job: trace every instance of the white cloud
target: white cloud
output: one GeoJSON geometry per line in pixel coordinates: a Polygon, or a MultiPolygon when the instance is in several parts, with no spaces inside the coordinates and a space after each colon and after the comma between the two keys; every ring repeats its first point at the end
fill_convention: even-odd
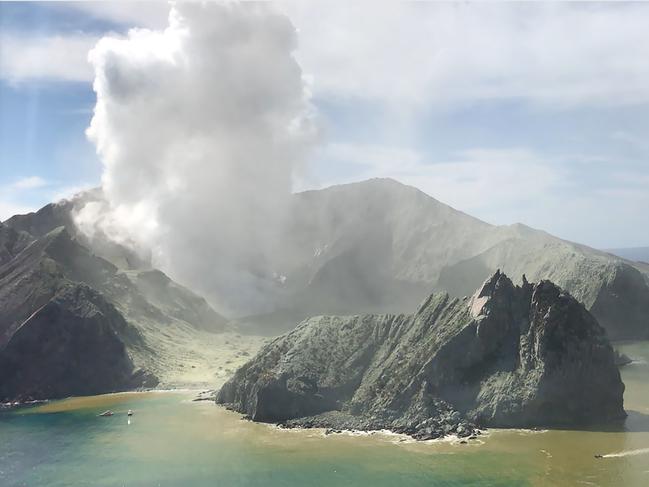
{"type": "Polygon", "coordinates": [[[563,180],[561,167],[553,167],[552,162],[529,150],[514,148],[497,150],[491,149],[475,149],[458,152],[454,159],[427,165],[402,176],[403,181],[420,188],[443,202],[491,222],[498,223],[512,223],[518,221],[526,221],[525,212],[542,200],[549,198],[563,180]]]}
{"type": "Polygon", "coordinates": [[[306,73],[312,76],[315,96],[359,97],[416,105],[423,102],[445,104],[487,99],[523,99],[535,102],[559,105],[586,103],[645,103],[649,101],[649,31],[646,27],[649,16],[649,4],[490,3],[360,2],[333,3],[294,2],[282,4],[300,31],[300,48],[297,57],[306,73]]]}
{"type": "MultiPolygon", "coordinates": [[[[354,145],[334,143],[322,148],[322,154],[340,165],[340,174],[323,176],[333,183],[385,174],[418,186],[439,199],[489,220],[500,222],[523,220],[580,240],[596,239],[597,222],[589,220],[608,214],[617,226],[623,223],[617,215],[635,215],[641,224],[647,221],[642,190],[633,185],[646,168],[621,174],[607,156],[597,160],[586,154],[547,158],[529,149],[458,152],[448,160],[432,160],[411,148],[389,146],[390,141],[408,140],[409,130],[421,123],[420,111],[469,106],[479,100],[520,101],[546,107],[579,107],[603,104],[644,104],[649,102],[649,4],[633,3],[568,4],[564,3],[492,3],[288,2],[280,4],[300,31],[295,55],[316,99],[341,101],[351,111],[358,99],[390,107],[384,120],[367,121],[377,127],[375,140],[391,137],[384,145],[354,145]],[[583,182],[569,199],[563,185],[581,183],[566,167],[579,163],[585,179],[600,165],[608,167],[598,177],[610,183],[608,188],[591,188],[583,182]],[[572,233],[566,216],[573,215],[583,233],[572,233]],[[612,199],[616,214],[602,207],[603,199],[612,199]],[[574,212],[579,208],[589,215],[583,217],[574,212]]],[[[234,150],[227,140],[194,135],[208,133],[199,126],[214,115],[212,129],[224,131],[257,116],[254,105],[265,101],[248,93],[265,93],[263,83],[275,86],[286,71],[283,63],[278,68],[243,48],[231,51],[243,56],[238,64],[225,49],[209,53],[200,47],[195,56],[187,56],[187,50],[174,45],[183,29],[194,30],[193,24],[181,26],[166,35],[160,31],[134,31],[126,41],[111,40],[103,44],[106,54],[98,79],[109,103],[101,104],[98,118],[110,121],[106,139],[94,131],[106,165],[105,186],[115,188],[114,202],[125,203],[121,218],[137,228],[148,215],[169,211],[157,205],[158,198],[185,192],[203,194],[203,178],[208,182],[225,155],[234,150]],[[204,64],[215,83],[214,96],[204,103],[207,88],[199,82],[180,81],[179,71],[189,70],[188,60],[204,64]],[[178,91],[197,90],[196,97],[188,94],[160,101],[172,87],[178,91]],[[118,125],[124,120],[133,137],[122,136],[118,125]],[[156,167],[149,162],[155,153],[165,155],[156,167]],[[130,181],[152,191],[133,192],[130,181]],[[213,149],[217,155],[206,163],[204,153],[213,149]],[[244,67],[245,61],[258,63],[256,70],[244,67]],[[182,132],[186,144],[174,143],[182,132]],[[171,160],[187,161],[174,168],[171,160]],[[137,161],[130,165],[109,161],[137,161]],[[129,110],[141,115],[129,117],[129,110]]],[[[94,40],[83,35],[29,39],[4,34],[0,40],[0,76],[14,82],[41,77],[80,81],[93,79],[86,63],[87,51],[94,40]]],[[[55,7],[76,9],[85,15],[135,26],[166,27],[167,5],[144,3],[84,2],[55,7]]],[[[612,132],[609,142],[616,149],[646,150],[642,125],[631,130],[612,132]]],[[[256,174],[245,164],[235,170],[229,165],[223,181],[234,180],[236,171],[272,180],[271,173],[256,174]]],[[[303,102],[280,93],[278,102],[290,102],[284,113],[300,113],[303,102]]],[[[155,241],[163,231],[158,218],[150,220],[155,241]]],[[[224,31],[216,46],[236,30],[228,24],[220,25],[224,31]]],[[[274,56],[282,49],[271,40],[268,47],[274,56]]],[[[244,135],[257,131],[257,120],[244,131],[244,135]]],[[[247,141],[250,154],[261,148],[247,141]]],[[[194,194],[182,195],[184,208],[194,194]]],[[[169,218],[180,218],[174,207],[169,218]]],[[[268,35],[262,25],[258,35],[268,35]]],[[[198,26],[207,33],[212,26],[198,26]]],[[[213,190],[228,193],[229,187],[213,190]]]]}
{"type": "Polygon", "coordinates": [[[49,203],[69,198],[82,191],[88,190],[95,185],[89,183],[69,184],[62,184],[57,181],[48,181],[38,176],[29,176],[1,185],[0,186],[0,221],[3,221],[14,215],[28,213],[36,210],[49,203]]]}
{"type": "Polygon", "coordinates": [[[90,54],[95,70],[96,108],[88,133],[104,165],[102,184],[108,202],[105,207],[89,206],[77,216],[80,227],[91,233],[95,224],[115,239],[134,240],[143,247],[153,249],[158,264],[173,275],[216,300],[223,299],[236,309],[237,304],[254,307],[273,271],[267,268],[268,253],[276,245],[284,212],[290,198],[292,171],[302,162],[314,136],[312,111],[299,68],[292,55],[296,45],[296,34],[288,18],[273,11],[267,4],[179,4],[173,8],[167,30],[134,29],[125,38],[104,37],[90,54]]]}
{"type": "MultiPolygon", "coordinates": [[[[101,37],[100,35],[79,33],[45,36],[30,36],[17,32],[7,32],[0,35],[0,78],[16,83],[38,79],[79,82],[92,82],[94,75],[92,67],[88,61],[88,53],[101,37]]],[[[53,2],[48,5],[51,9],[72,10],[79,14],[132,27],[166,27],[170,7],[167,1],[82,1],[80,2],[53,2]]]]}
{"type": "Polygon", "coordinates": [[[84,182],[70,185],[65,185],[54,188],[49,199],[52,202],[56,202],[65,199],[69,199],[78,194],[89,190],[96,187],[98,185],[96,183],[84,182]]]}
{"type": "Polygon", "coordinates": [[[18,203],[12,201],[8,201],[3,198],[0,198],[0,221],[4,221],[14,215],[19,214],[24,214],[29,212],[34,211],[34,207],[27,205],[22,205],[18,203]]]}
{"type": "Polygon", "coordinates": [[[97,40],[97,36],[85,35],[51,36],[47,37],[28,37],[13,34],[1,34],[0,39],[0,78],[16,83],[27,80],[42,79],[88,82],[92,81],[92,70],[87,58],[88,52],[97,40]]]}
{"type": "Polygon", "coordinates": [[[39,188],[47,185],[49,183],[42,178],[38,176],[29,176],[31,177],[26,177],[11,183],[10,188],[11,189],[21,190],[39,188]]]}
{"type": "Polygon", "coordinates": [[[458,151],[451,157],[442,160],[431,159],[424,154],[409,148],[375,145],[331,144],[321,149],[315,171],[319,173],[327,172],[323,167],[331,163],[349,170],[329,179],[306,182],[301,189],[315,188],[352,181],[359,181],[372,177],[389,177],[418,188],[435,198],[455,208],[494,224],[509,224],[520,222],[542,229],[569,240],[588,243],[599,248],[634,246],[645,246],[649,238],[649,226],[645,224],[649,205],[649,174],[646,163],[635,171],[623,164],[617,166],[606,156],[571,154],[545,155],[528,148],[474,149],[458,151]]]}
{"type": "Polygon", "coordinates": [[[447,204],[492,222],[504,223],[502,217],[509,207],[519,210],[542,198],[546,198],[564,179],[560,165],[549,171],[549,167],[555,163],[525,148],[487,149],[479,148],[459,151],[449,160],[427,160],[423,154],[408,148],[372,145],[333,144],[324,148],[319,157],[322,164],[333,163],[357,166],[352,175],[346,174],[339,180],[327,180],[326,185],[344,182],[350,179],[362,180],[374,177],[388,177],[416,187],[447,204]]]}
{"type": "MultiPolygon", "coordinates": [[[[518,99],[557,106],[585,104],[649,103],[649,30],[645,28],[649,17],[649,5],[641,3],[588,4],[582,3],[470,3],[362,2],[279,2],[299,30],[299,48],[296,54],[316,97],[357,97],[413,107],[423,104],[448,105],[486,99],[518,99]]],[[[89,80],[92,76],[86,62],[86,52],[94,40],[89,36],[72,36],[28,39],[4,36],[1,59],[3,77],[18,81],[39,76],[67,80],[89,80]]],[[[165,2],[78,2],[61,4],[58,8],[73,9],[86,15],[135,27],[161,28],[165,26],[169,6],[165,2]]]]}

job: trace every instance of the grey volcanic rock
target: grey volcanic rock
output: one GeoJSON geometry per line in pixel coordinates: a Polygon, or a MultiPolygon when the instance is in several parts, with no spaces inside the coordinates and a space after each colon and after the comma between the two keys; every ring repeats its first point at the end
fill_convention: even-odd
{"type": "Polygon", "coordinates": [[[25,232],[17,231],[12,228],[0,223],[0,265],[4,264],[20,253],[23,249],[33,241],[33,237],[25,232]]]}
{"type": "Polygon", "coordinates": [[[244,326],[259,330],[273,326],[275,330],[287,331],[304,318],[318,314],[395,313],[409,312],[433,290],[459,297],[470,294],[497,269],[516,277],[526,274],[531,281],[551,280],[570,293],[587,307],[615,339],[649,339],[649,266],[627,261],[608,253],[563,240],[521,224],[493,226],[452,208],[416,189],[388,179],[372,180],[295,194],[290,227],[286,234],[286,254],[273,263],[273,270],[286,278],[276,284],[278,306],[273,313],[240,320],[244,326]],[[613,291],[620,299],[607,299],[606,294],[622,274],[629,286],[615,283],[613,291]],[[636,277],[644,274],[645,282],[636,277]]]}
{"type": "Polygon", "coordinates": [[[136,342],[142,340],[137,331],[130,326],[111,304],[105,301],[99,293],[84,285],[69,285],[62,288],[48,303],[41,307],[19,326],[0,352],[0,400],[30,400],[63,397],[73,395],[87,395],[131,389],[142,386],[152,387],[158,383],[155,378],[141,371],[136,372],[126,350],[124,338],[136,342]]]}
{"type": "Polygon", "coordinates": [[[91,238],[79,231],[74,221],[74,214],[87,203],[100,203],[104,200],[101,188],[95,188],[78,194],[71,198],[48,204],[36,212],[13,216],[5,221],[5,225],[17,231],[28,234],[35,238],[39,238],[44,236],[57,228],[62,227],[82,245],[90,249],[95,254],[123,269],[132,269],[151,268],[150,255],[139,255],[127,247],[111,240],[102,233],[97,233],[91,238]]]}
{"type": "Polygon", "coordinates": [[[191,324],[196,327],[209,331],[221,331],[225,322],[224,318],[213,310],[204,298],[195,294],[191,291],[175,282],[162,272],[156,269],[136,271],[126,271],[125,273],[136,286],[149,303],[164,311],[168,315],[191,324]]]}
{"type": "Polygon", "coordinates": [[[94,256],[74,240],[64,228],[60,227],[33,241],[9,261],[0,267],[0,400],[19,400],[53,398],[79,394],[92,394],[154,385],[158,382],[153,375],[143,371],[135,372],[128,350],[144,352],[147,347],[138,329],[127,322],[108,297],[117,298],[134,292],[125,286],[129,279],[119,277],[116,267],[104,260],[94,256]]]}
{"type": "MultiPolygon", "coordinates": [[[[36,212],[33,212],[22,215],[15,215],[5,221],[5,225],[15,230],[24,232],[36,238],[42,237],[56,228],[60,227],[64,227],[69,231],[74,228],[74,225],[71,212],[73,211],[77,200],[73,199],[48,204],[36,212]]],[[[94,197],[94,192],[88,192],[84,198],[85,199],[94,197]]]]}
{"type": "MultiPolygon", "coordinates": [[[[156,385],[159,377],[189,352],[179,344],[190,342],[201,333],[222,331],[225,321],[203,299],[177,284],[158,270],[122,270],[112,263],[94,254],[61,226],[36,239],[30,236],[20,252],[17,245],[9,246],[14,254],[0,269],[0,399],[50,398],[79,394],[91,394],[156,385]]],[[[2,226],[9,238],[5,242],[14,243],[24,233],[2,226]]]]}
{"type": "Polygon", "coordinates": [[[84,283],[103,294],[122,313],[137,322],[149,321],[168,324],[175,319],[183,320],[192,326],[217,331],[222,329],[225,319],[212,310],[203,299],[175,283],[158,270],[138,271],[122,271],[110,262],[93,254],[70,235],[64,227],[59,227],[35,241],[9,262],[0,267],[0,347],[6,341],[16,326],[55,295],[59,288],[71,282],[84,283]]]}
{"type": "Polygon", "coordinates": [[[591,312],[597,317],[599,322],[606,328],[611,339],[617,340],[649,337],[648,325],[649,317],[649,299],[646,294],[647,285],[646,281],[647,276],[642,274],[638,269],[626,264],[619,264],[611,270],[603,281],[596,298],[590,308],[591,312]]]}
{"type": "Polygon", "coordinates": [[[0,267],[0,347],[9,339],[17,327],[35,311],[52,299],[60,289],[71,283],[83,283],[110,296],[117,301],[123,295],[136,295],[128,288],[129,280],[119,275],[115,266],[103,259],[96,257],[74,239],[62,226],[35,241],[10,261],[0,267]]]}
{"type": "MultiPolygon", "coordinates": [[[[237,322],[243,331],[273,335],[289,330],[305,318],[318,314],[395,313],[409,312],[433,290],[459,297],[469,294],[498,269],[512,276],[526,275],[533,281],[550,280],[565,289],[592,312],[613,339],[649,339],[649,263],[627,261],[614,255],[561,239],[521,224],[494,226],[452,208],[416,189],[389,179],[373,179],[367,181],[294,194],[283,238],[269,262],[244,262],[242,271],[258,277],[259,281],[254,293],[262,295],[264,305],[242,309],[237,322]]],[[[73,221],[74,214],[84,204],[104,204],[101,189],[83,192],[71,199],[48,205],[36,212],[12,217],[3,223],[17,232],[26,232],[38,239],[60,226],[93,254],[110,262],[148,292],[148,282],[156,277],[137,274],[151,270],[150,256],[141,255],[99,233],[90,238],[78,230],[73,221]]],[[[156,299],[159,294],[156,290],[150,297],[159,304],[170,301],[156,299]]],[[[172,304],[166,314],[177,315],[172,304]]],[[[2,238],[0,234],[0,266],[2,262],[2,238]]]]}
{"type": "Polygon", "coordinates": [[[580,303],[549,281],[516,286],[503,274],[496,272],[471,299],[450,298],[448,294],[432,294],[413,315],[377,315],[311,318],[266,346],[220,390],[216,400],[258,421],[283,422],[290,426],[369,429],[385,428],[410,434],[417,438],[432,438],[451,433],[470,436],[476,425],[518,427],[549,425],[578,425],[605,422],[623,418],[623,384],[616,366],[614,352],[598,322],[580,303]]]}

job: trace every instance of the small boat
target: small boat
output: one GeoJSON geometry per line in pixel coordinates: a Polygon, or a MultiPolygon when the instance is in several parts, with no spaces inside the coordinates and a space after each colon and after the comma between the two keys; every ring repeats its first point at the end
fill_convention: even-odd
{"type": "Polygon", "coordinates": [[[594,457],[594,458],[599,459],[603,458],[603,455],[599,454],[595,454],[594,457]]]}
{"type": "Polygon", "coordinates": [[[128,416],[132,416],[133,415],[133,411],[129,409],[127,413],[128,416]]]}
{"type": "Polygon", "coordinates": [[[104,412],[100,414],[99,413],[99,417],[106,417],[113,416],[114,413],[110,410],[108,410],[104,412]]]}

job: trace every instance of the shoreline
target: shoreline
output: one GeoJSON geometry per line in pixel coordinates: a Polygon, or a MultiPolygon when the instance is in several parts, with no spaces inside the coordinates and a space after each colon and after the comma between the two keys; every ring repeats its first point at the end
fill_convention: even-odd
{"type": "Polygon", "coordinates": [[[365,437],[371,437],[384,438],[394,444],[444,444],[442,443],[457,444],[478,445],[484,443],[483,438],[487,438],[489,434],[486,429],[478,436],[473,439],[463,438],[455,434],[451,434],[432,439],[417,439],[405,433],[399,433],[388,429],[368,430],[343,429],[323,428],[315,427],[311,428],[307,427],[284,427],[280,424],[268,424],[268,426],[278,431],[287,432],[293,431],[299,433],[303,433],[311,431],[318,433],[323,438],[327,438],[332,436],[365,437]]]}
{"type": "Polygon", "coordinates": [[[466,427],[459,428],[462,423],[454,424],[439,424],[434,427],[434,433],[425,431],[431,427],[422,427],[414,430],[412,434],[401,431],[396,431],[363,417],[353,416],[337,411],[324,412],[323,415],[338,413],[344,415],[336,422],[335,417],[328,420],[323,416],[319,416],[292,419],[281,422],[268,422],[254,421],[247,415],[240,412],[226,404],[215,403],[224,410],[235,414],[242,420],[257,424],[264,424],[281,430],[288,431],[292,430],[303,431],[311,430],[320,431],[326,436],[345,433],[354,436],[374,435],[378,433],[386,433],[421,443],[429,441],[446,440],[450,438],[456,438],[459,443],[465,444],[478,440],[489,429],[485,427],[479,427],[468,422],[466,427]],[[358,428],[349,426],[350,422],[362,425],[365,421],[367,427],[358,428]],[[445,426],[453,426],[446,429],[445,426]]]}
{"type": "MultiPolygon", "coordinates": [[[[426,444],[437,445],[446,443],[457,445],[479,445],[484,444],[485,440],[495,435],[510,434],[530,435],[543,434],[553,431],[566,430],[563,428],[541,427],[519,428],[477,428],[475,433],[469,436],[459,436],[453,432],[436,438],[416,438],[406,433],[394,431],[385,428],[379,429],[356,429],[318,426],[292,425],[288,426],[282,423],[254,421],[245,415],[224,405],[214,402],[214,406],[242,420],[277,431],[301,434],[312,433],[321,438],[341,436],[356,437],[380,437],[394,444],[426,444]]],[[[22,408],[27,408],[69,400],[141,394],[189,394],[185,402],[212,402],[216,389],[211,389],[188,387],[178,388],[155,388],[143,390],[117,391],[89,396],[71,396],[63,398],[30,401],[19,403],[0,403],[0,413],[22,408]]]]}
{"type": "Polygon", "coordinates": [[[23,401],[16,401],[0,402],[0,411],[4,411],[24,407],[51,403],[57,401],[63,401],[73,399],[120,395],[129,394],[165,393],[198,393],[198,398],[202,393],[213,392],[214,390],[202,388],[182,387],[176,388],[162,388],[138,389],[119,391],[114,391],[91,395],[71,396],[23,401]]]}

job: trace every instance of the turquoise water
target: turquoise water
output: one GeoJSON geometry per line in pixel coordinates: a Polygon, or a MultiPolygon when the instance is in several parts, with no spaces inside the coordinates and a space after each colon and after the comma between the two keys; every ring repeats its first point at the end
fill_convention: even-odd
{"type": "Polygon", "coordinates": [[[288,431],[240,420],[240,416],[205,402],[192,402],[193,393],[134,393],[70,399],[0,414],[0,486],[323,486],[486,486],[553,485],[649,485],[649,364],[649,343],[624,345],[623,349],[640,362],[623,369],[623,377],[627,385],[626,406],[631,413],[624,431],[554,431],[540,432],[493,430],[478,442],[465,445],[450,440],[424,443],[404,441],[397,435],[323,435],[321,431],[288,431]],[[97,414],[109,408],[116,412],[114,417],[98,418],[97,414]],[[126,414],[128,408],[136,412],[130,421],[126,414]],[[595,453],[608,454],[602,459],[592,458],[595,453]]]}

